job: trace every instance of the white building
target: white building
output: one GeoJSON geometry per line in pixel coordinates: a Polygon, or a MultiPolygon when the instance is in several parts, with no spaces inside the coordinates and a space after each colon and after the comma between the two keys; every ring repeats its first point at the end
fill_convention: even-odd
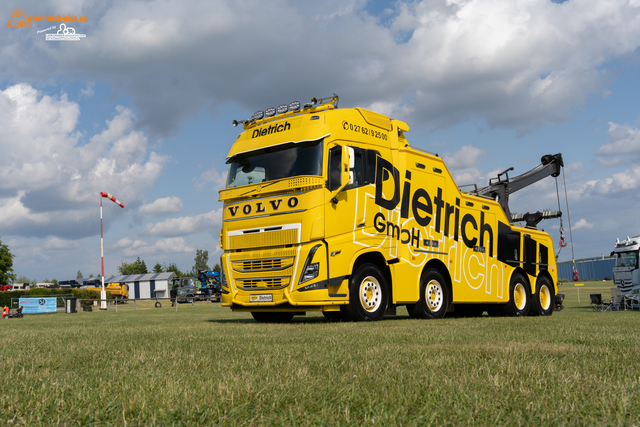
{"type": "Polygon", "coordinates": [[[113,276],[105,279],[105,284],[110,283],[126,283],[129,287],[129,299],[152,298],[169,298],[169,292],[171,285],[171,280],[177,275],[171,271],[170,273],[156,273],[137,275],[113,276]]]}

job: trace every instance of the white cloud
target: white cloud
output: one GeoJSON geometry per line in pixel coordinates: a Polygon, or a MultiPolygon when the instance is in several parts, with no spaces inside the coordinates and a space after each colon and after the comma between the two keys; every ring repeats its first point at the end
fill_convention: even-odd
{"type": "Polygon", "coordinates": [[[590,197],[606,195],[607,196],[622,196],[635,193],[640,187],[640,165],[638,165],[619,173],[614,173],[611,177],[595,180],[588,181],[581,186],[581,195],[585,197],[590,197]]]}
{"type": "Polygon", "coordinates": [[[578,230],[583,228],[588,229],[592,229],[594,226],[594,224],[588,222],[586,219],[582,218],[573,226],[573,230],[578,230]]]}
{"type": "Polygon", "coordinates": [[[148,216],[159,216],[181,212],[183,208],[182,200],[178,197],[174,196],[168,196],[170,197],[160,198],[149,204],[146,204],[140,207],[139,212],[140,214],[148,216]]]}
{"type": "Polygon", "coordinates": [[[118,247],[121,247],[123,255],[130,257],[137,257],[147,255],[174,254],[179,253],[194,253],[196,249],[188,245],[185,239],[181,237],[173,237],[159,240],[153,243],[138,239],[134,240],[128,239],[129,240],[121,239],[118,243],[118,247]]]}
{"type": "MultiPolygon", "coordinates": [[[[149,142],[143,133],[135,128],[135,118],[129,109],[117,106],[117,113],[102,132],[92,137],[85,144],[83,136],[76,130],[80,113],[79,106],[63,95],[58,98],[43,95],[29,85],[21,83],[0,91],[0,125],[3,129],[0,140],[0,220],[15,236],[56,236],[62,239],[78,238],[95,233],[96,207],[99,203],[99,191],[108,191],[127,206],[142,200],[142,192],[157,180],[168,158],[148,151],[149,142]]],[[[106,205],[105,226],[113,219],[128,215],[126,210],[113,209],[106,205]]]]}
{"type": "Polygon", "coordinates": [[[171,218],[164,221],[153,224],[147,224],[141,234],[159,236],[180,236],[195,233],[218,230],[222,227],[222,208],[202,214],[185,216],[186,217],[171,218]]]}
{"type": "Polygon", "coordinates": [[[595,153],[600,163],[607,166],[614,166],[636,162],[640,157],[640,130],[636,127],[609,122],[609,137],[610,141],[599,148],[595,153]]]}
{"type": "Polygon", "coordinates": [[[204,188],[207,184],[212,183],[211,187],[215,189],[221,189],[226,187],[227,170],[220,174],[215,168],[216,167],[212,167],[205,171],[198,177],[193,179],[195,183],[196,188],[200,189],[204,188]]]}
{"type": "Polygon", "coordinates": [[[317,4],[290,1],[231,4],[225,1],[136,0],[96,9],[85,29],[90,36],[81,43],[27,45],[24,37],[9,40],[2,54],[15,75],[36,76],[68,71],[107,81],[118,91],[132,96],[134,106],[154,132],[172,132],[182,120],[207,107],[217,108],[231,101],[252,110],[303,97],[338,92],[348,105],[370,106],[406,121],[444,128],[476,116],[487,121],[491,127],[503,127],[524,132],[551,122],[567,120],[573,107],[583,104],[589,94],[602,94],[614,76],[607,69],[619,57],[635,52],[640,45],[640,10],[624,0],[569,2],[493,0],[394,2],[384,12],[384,24],[367,14],[368,1],[328,1],[317,4]],[[273,49],[255,49],[257,39],[262,46],[278,46],[273,49]],[[299,70],[302,63],[306,73],[292,73],[287,70],[299,70]],[[194,15],[199,17],[197,26],[193,24],[194,15]],[[283,98],[274,101],[274,92],[283,98]]]}
{"type": "Polygon", "coordinates": [[[450,170],[463,169],[471,168],[477,166],[480,161],[485,155],[487,151],[468,145],[463,147],[457,152],[452,154],[450,153],[445,153],[441,156],[450,170]]]}
{"type": "Polygon", "coordinates": [[[43,248],[48,250],[63,249],[74,249],[80,246],[78,241],[61,239],[56,237],[51,237],[53,238],[48,239],[43,246],[43,248]]]}

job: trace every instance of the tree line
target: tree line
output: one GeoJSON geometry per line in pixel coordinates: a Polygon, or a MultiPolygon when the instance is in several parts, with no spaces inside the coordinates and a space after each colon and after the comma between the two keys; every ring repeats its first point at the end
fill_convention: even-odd
{"type": "Polygon", "coordinates": [[[208,250],[197,249],[194,260],[194,264],[190,271],[181,271],[174,262],[168,264],[156,262],[151,272],[148,269],[144,260],[139,257],[134,261],[130,263],[122,261],[118,269],[121,275],[130,275],[156,273],[173,272],[179,277],[196,276],[199,270],[207,270],[220,271],[220,267],[219,264],[215,264],[212,270],[208,267],[209,258],[209,254],[208,250]]]}

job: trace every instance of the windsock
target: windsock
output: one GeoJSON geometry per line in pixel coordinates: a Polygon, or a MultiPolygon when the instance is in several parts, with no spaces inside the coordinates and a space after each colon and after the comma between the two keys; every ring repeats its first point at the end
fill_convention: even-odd
{"type": "Polygon", "coordinates": [[[100,192],[100,196],[103,197],[107,198],[111,200],[117,204],[122,208],[126,207],[113,196],[110,194],[106,192],[100,192]]]}

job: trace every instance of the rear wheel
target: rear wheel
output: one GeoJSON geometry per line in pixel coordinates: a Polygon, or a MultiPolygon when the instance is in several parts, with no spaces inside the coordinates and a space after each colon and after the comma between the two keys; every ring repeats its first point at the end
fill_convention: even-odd
{"type": "Polygon", "coordinates": [[[422,318],[442,318],[446,313],[449,305],[450,297],[450,291],[446,281],[440,272],[436,269],[429,269],[422,275],[420,283],[420,300],[414,305],[407,306],[411,317],[422,318]]]}
{"type": "Polygon", "coordinates": [[[536,315],[547,316],[553,314],[553,302],[555,295],[555,291],[552,283],[548,278],[543,276],[538,279],[535,293],[534,294],[531,306],[531,314],[536,315]]]}
{"type": "Polygon", "coordinates": [[[364,264],[359,266],[351,278],[349,286],[349,305],[343,309],[344,313],[343,318],[359,321],[373,321],[380,320],[386,312],[389,300],[389,290],[386,279],[380,269],[375,264],[364,264]]]}
{"type": "Polygon", "coordinates": [[[510,282],[509,297],[509,301],[503,306],[504,314],[508,316],[526,316],[529,312],[531,304],[531,293],[528,281],[524,275],[520,273],[515,273],[512,277],[510,282]]]}
{"type": "Polygon", "coordinates": [[[286,323],[290,322],[294,315],[293,313],[281,312],[250,312],[255,320],[260,323],[286,323]]]}

